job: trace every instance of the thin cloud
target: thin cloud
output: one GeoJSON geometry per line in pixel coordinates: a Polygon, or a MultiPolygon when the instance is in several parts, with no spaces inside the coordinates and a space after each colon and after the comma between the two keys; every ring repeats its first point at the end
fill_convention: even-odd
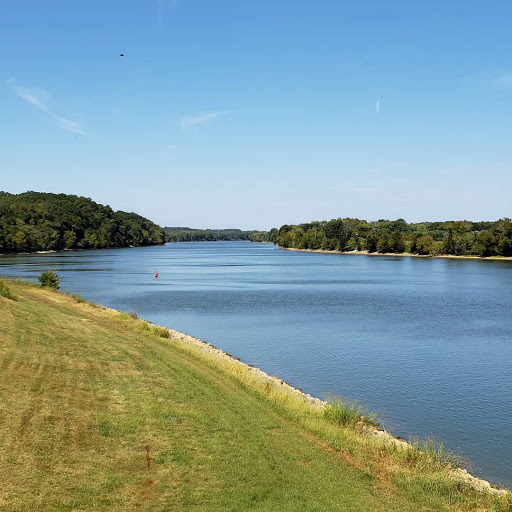
{"type": "Polygon", "coordinates": [[[178,6],[180,0],[156,0],[157,5],[158,19],[158,23],[162,23],[167,12],[168,11],[178,6]]]}
{"type": "Polygon", "coordinates": [[[200,125],[213,120],[227,113],[227,111],[222,111],[220,112],[212,112],[193,116],[189,116],[183,117],[180,121],[180,123],[182,130],[187,130],[192,128],[195,126],[200,125]]]}
{"type": "Polygon", "coordinates": [[[380,99],[378,99],[376,103],[376,111],[378,115],[380,112],[380,99]]]}
{"type": "Polygon", "coordinates": [[[17,85],[14,81],[8,81],[8,84],[15,94],[22,99],[27,102],[31,104],[37,108],[46,112],[49,112],[46,102],[48,95],[45,91],[41,90],[31,89],[17,85]]]}
{"type": "Polygon", "coordinates": [[[54,119],[63,130],[82,135],[86,135],[82,127],[78,122],[64,118],[53,113],[47,106],[49,95],[46,91],[38,89],[33,89],[17,85],[14,80],[10,80],[6,83],[16,95],[30,104],[46,113],[54,119]]]}
{"type": "Polygon", "coordinates": [[[58,123],[61,128],[67,131],[78,134],[82,135],[86,135],[83,130],[81,126],[78,122],[57,116],[53,116],[58,123]]]}

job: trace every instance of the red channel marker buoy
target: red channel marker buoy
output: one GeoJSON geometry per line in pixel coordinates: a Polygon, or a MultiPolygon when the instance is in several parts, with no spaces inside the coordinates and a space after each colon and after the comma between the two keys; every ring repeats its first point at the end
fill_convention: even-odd
{"type": "Polygon", "coordinates": [[[158,278],[158,271],[155,271],[154,275],[155,279],[158,278]]]}

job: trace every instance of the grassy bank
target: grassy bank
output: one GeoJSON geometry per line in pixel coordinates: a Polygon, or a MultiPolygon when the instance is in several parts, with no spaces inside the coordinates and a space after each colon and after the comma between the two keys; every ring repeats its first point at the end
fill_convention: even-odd
{"type": "Polygon", "coordinates": [[[345,413],[342,403],[326,409],[275,379],[263,378],[259,371],[199,344],[133,317],[86,303],[81,299],[9,281],[0,295],[0,510],[18,511],[49,510],[87,510],[323,511],[441,511],[512,510],[510,496],[477,491],[467,482],[455,476],[439,450],[407,448],[378,435],[356,414],[345,413]]]}

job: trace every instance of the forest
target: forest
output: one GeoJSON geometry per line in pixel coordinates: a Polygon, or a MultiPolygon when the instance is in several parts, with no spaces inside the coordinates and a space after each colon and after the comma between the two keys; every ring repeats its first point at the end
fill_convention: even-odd
{"type": "Polygon", "coordinates": [[[196,229],[185,227],[164,227],[167,242],[178,242],[201,241],[224,241],[245,240],[249,240],[251,235],[256,232],[250,231],[244,231],[237,229],[196,229]]]}
{"type": "Polygon", "coordinates": [[[138,214],[112,210],[109,206],[104,206],[84,197],[74,195],[32,192],[28,192],[16,195],[0,191],[0,253],[12,253],[72,249],[92,249],[162,244],[165,240],[165,234],[162,228],[138,214]]]}
{"type": "Polygon", "coordinates": [[[512,220],[505,218],[491,222],[454,221],[436,222],[408,223],[402,219],[392,221],[388,220],[369,221],[352,218],[339,218],[328,221],[317,221],[294,225],[284,225],[266,232],[252,233],[251,241],[270,242],[285,248],[320,250],[353,251],[367,251],[371,253],[408,253],[420,255],[450,255],[486,257],[512,257],[512,220]]]}

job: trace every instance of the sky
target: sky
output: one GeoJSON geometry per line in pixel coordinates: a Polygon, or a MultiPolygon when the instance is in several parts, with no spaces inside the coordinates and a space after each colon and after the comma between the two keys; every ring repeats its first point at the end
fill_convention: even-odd
{"type": "Polygon", "coordinates": [[[0,23],[0,190],[16,193],[32,190],[82,195],[120,210],[135,211],[162,225],[214,228],[268,229],[278,225],[354,216],[370,220],[403,218],[410,222],[454,219],[489,220],[512,216],[512,3],[508,0],[397,1],[277,0],[3,0],[0,23]]]}

